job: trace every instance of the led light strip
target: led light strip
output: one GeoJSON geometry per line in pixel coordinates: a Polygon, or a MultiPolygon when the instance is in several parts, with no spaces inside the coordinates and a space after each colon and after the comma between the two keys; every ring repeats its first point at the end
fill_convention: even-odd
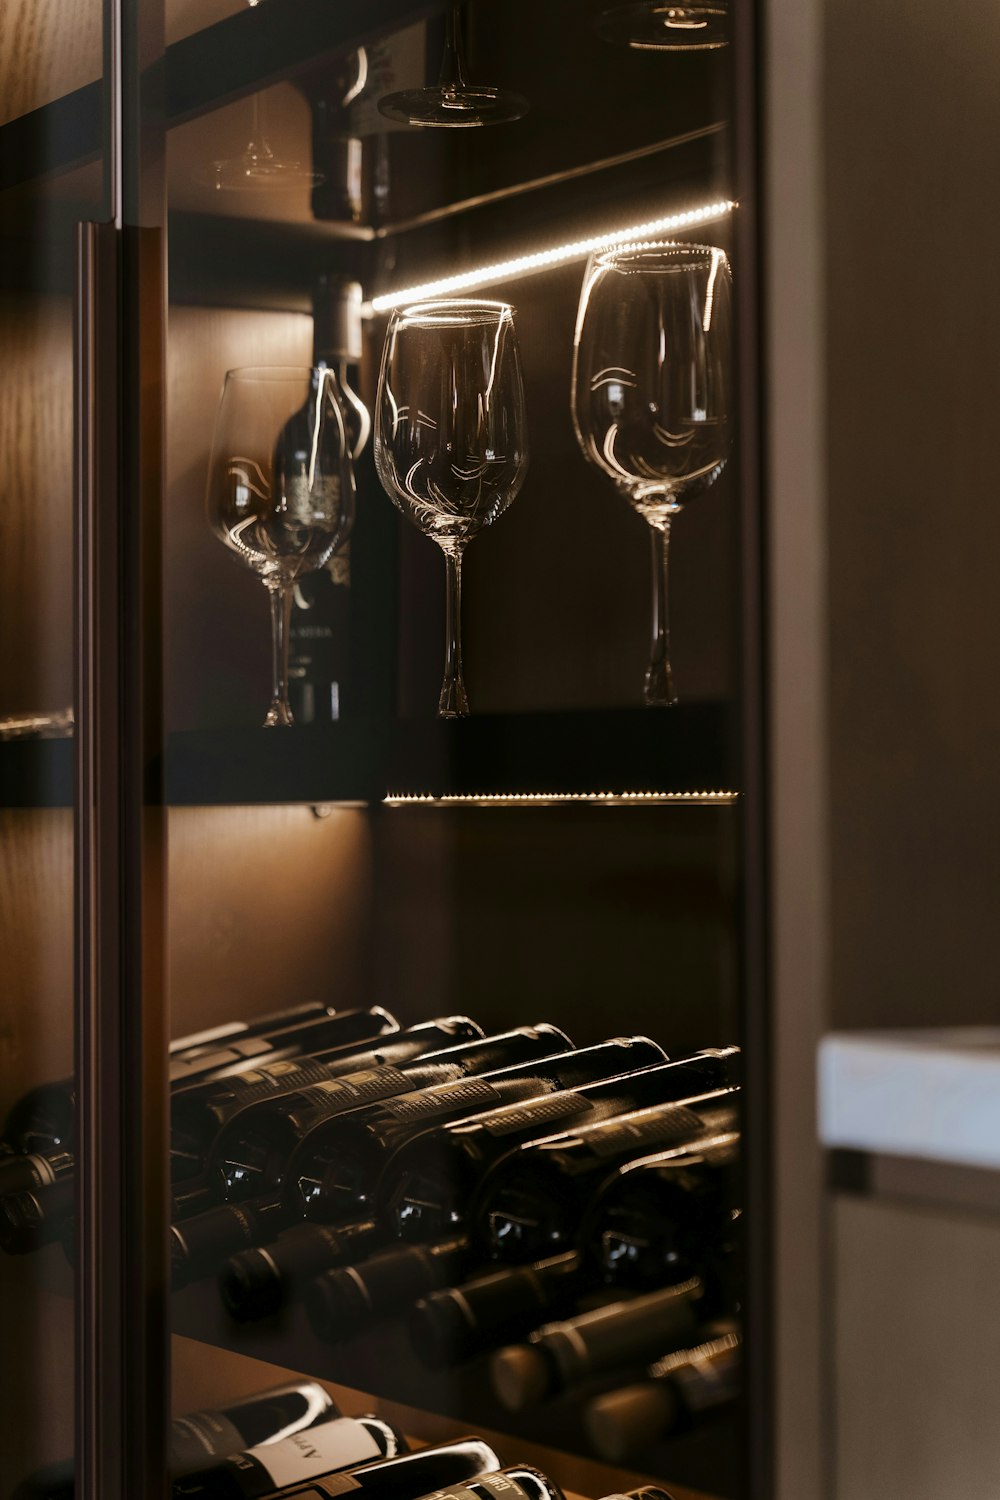
{"type": "Polygon", "coordinates": [[[469,794],[390,794],[384,797],[383,805],[393,807],[434,806],[532,806],[562,804],[621,805],[730,805],[738,799],[739,793],[731,791],[704,791],[682,792],[645,791],[644,792],[540,793],[507,794],[499,793],[469,794]]]}
{"type": "Polygon", "coordinates": [[[476,288],[528,274],[585,257],[594,251],[683,230],[724,218],[738,206],[733,200],[719,200],[702,206],[617,230],[608,230],[588,238],[571,242],[543,251],[523,255],[375,297],[368,306],[375,313],[385,312],[403,304],[476,288]]]}

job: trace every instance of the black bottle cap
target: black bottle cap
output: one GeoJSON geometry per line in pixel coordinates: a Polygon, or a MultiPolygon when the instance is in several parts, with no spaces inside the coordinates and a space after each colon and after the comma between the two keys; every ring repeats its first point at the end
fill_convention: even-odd
{"type": "Polygon", "coordinates": [[[362,327],[362,289],[360,283],[334,274],[320,276],[314,290],[314,347],[317,357],[338,357],[353,362],[360,360],[363,350],[362,327]]]}
{"type": "Polygon", "coordinates": [[[228,1260],[219,1277],[219,1290],[223,1303],[232,1317],[239,1321],[251,1321],[263,1318],[277,1311],[285,1301],[282,1282],[267,1252],[260,1248],[241,1252],[228,1260]]]}
{"type": "Polygon", "coordinates": [[[668,1385],[648,1382],[605,1393],[592,1401],[587,1408],[585,1421],[588,1435],[597,1453],[608,1462],[621,1463],[637,1452],[647,1447],[665,1430],[673,1425],[678,1416],[678,1402],[668,1385]]]}
{"type": "Polygon", "coordinates": [[[433,1293],[417,1302],[411,1311],[408,1322],[408,1331],[413,1348],[422,1362],[432,1369],[442,1369],[461,1360],[474,1350],[475,1344],[475,1330],[466,1316],[453,1288],[447,1288],[433,1293]]]}
{"type": "Polygon", "coordinates": [[[366,1324],[369,1305],[362,1283],[349,1271],[333,1270],[318,1277],[310,1283],[305,1292],[305,1307],[312,1328],[322,1340],[333,1343],[349,1337],[366,1324]]]}
{"type": "Polygon", "coordinates": [[[536,1402],[544,1400],[553,1392],[555,1384],[551,1365],[542,1350],[528,1345],[512,1345],[496,1352],[490,1361],[490,1375],[495,1394],[503,1406],[509,1411],[519,1412],[536,1402]]]}

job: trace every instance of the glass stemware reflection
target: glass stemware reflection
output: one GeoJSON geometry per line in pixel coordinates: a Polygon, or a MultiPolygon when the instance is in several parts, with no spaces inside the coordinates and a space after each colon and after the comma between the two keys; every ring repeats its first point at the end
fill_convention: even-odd
{"type": "Polygon", "coordinates": [[[208,477],[207,505],[209,525],[237,559],[260,576],[270,596],[272,629],[272,698],[264,727],[285,726],[293,722],[287,694],[289,626],[295,583],[301,576],[324,566],[349,535],[355,511],[355,485],[352,458],[353,413],[345,410],[332,369],[321,367],[270,367],[235,369],[227,373],[215,426],[208,477]]]}
{"type": "Polygon", "coordinates": [[[671,52],[717,50],[728,45],[729,37],[728,7],[724,0],[701,4],[678,3],[674,0],[637,0],[605,11],[596,18],[595,29],[603,39],[637,50],[671,52]]]}
{"type": "Polygon", "coordinates": [[[524,391],[512,306],[502,302],[448,300],[407,305],[394,311],[386,333],[376,404],[374,451],[378,476],[392,501],[415,526],[439,545],[445,555],[447,579],[446,657],[438,711],[444,717],[468,714],[461,655],[461,565],[466,545],[508,508],[522,486],[528,463],[524,391]]]}
{"type": "MultiPolygon", "coordinates": [[[[214,161],[194,173],[195,180],[218,191],[246,191],[253,192],[293,190],[302,187],[315,187],[324,182],[324,175],[296,159],[284,159],[274,149],[269,138],[266,101],[259,91],[252,96],[250,135],[246,146],[240,155],[214,161]]],[[[344,108],[357,97],[364,87],[367,77],[367,56],[361,48],[357,54],[356,76],[341,104],[344,108]]],[[[262,0],[248,0],[249,9],[258,9],[262,0]]]]}
{"type": "Polygon", "coordinates": [[[587,459],[605,473],[651,528],[654,596],[652,649],[643,692],[646,705],[663,706],[675,703],[670,659],[667,584],[668,544],[672,519],[689,499],[705,491],[721,474],[729,453],[731,278],[728,258],[720,248],[666,241],[625,246],[592,254],[587,267],[576,322],[571,401],[576,436],[587,459]]]}
{"type": "Polygon", "coordinates": [[[424,128],[470,128],[517,121],[528,111],[527,101],[516,93],[489,85],[471,84],[468,80],[462,37],[461,6],[456,4],[447,13],[445,21],[445,43],[438,84],[400,91],[383,97],[378,103],[379,113],[396,122],[424,128]]]}

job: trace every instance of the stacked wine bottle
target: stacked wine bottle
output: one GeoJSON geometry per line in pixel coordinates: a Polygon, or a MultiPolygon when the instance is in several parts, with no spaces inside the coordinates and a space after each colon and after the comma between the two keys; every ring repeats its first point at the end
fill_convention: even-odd
{"type": "MultiPolygon", "coordinates": [[[[442,1500],[446,1494],[456,1500],[566,1500],[557,1484],[537,1469],[521,1465],[505,1467],[493,1446],[479,1438],[469,1436],[412,1452],[400,1429],[376,1415],[343,1416],[322,1384],[305,1381],[256,1393],[223,1410],[196,1412],[173,1420],[168,1442],[172,1500],[260,1500],[268,1495],[318,1500],[352,1491],[362,1500],[442,1500]]],[[[18,1485],[10,1500],[74,1500],[74,1466],[68,1461],[37,1470],[18,1485]]],[[[614,1496],[612,1500],[672,1500],[667,1491],[649,1487],[614,1496]]]]}
{"type": "MultiPolygon", "coordinates": [[[[578,1396],[594,1451],[616,1463],[644,1452],[660,1437],[731,1401],[738,1387],[740,1297],[736,1267],[739,1056],[736,1048],[711,1049],[673,1061],[646,1036],[619,1037],[578,1049],[558,1027],[542,1022],[488,1035],[468,1016],[448,1016],[404,1028],[383,1008],[337,1012],[318,1004],[182,1039],[171,1047],[172,1265],[177,1288],[215,1277],[229,1316],[242,1323],[266,1319],[300,1301],[318,1338],[333,1346],[394,1321],[407,1328],[416,1360],[437,1368],[487,1361],[496,1400],[513,1413],[561,1395],[578,1396]]],[[[57,1240],[73,1254],[73,1085],[66,1081],[34,1090],[17,1104],[5,1124],[0,1159],[0,1246],[21,1254],[57,1240]]],[[[254,1488],[177,1491],[186,1494],[264,1494],[254,1488]]]]}

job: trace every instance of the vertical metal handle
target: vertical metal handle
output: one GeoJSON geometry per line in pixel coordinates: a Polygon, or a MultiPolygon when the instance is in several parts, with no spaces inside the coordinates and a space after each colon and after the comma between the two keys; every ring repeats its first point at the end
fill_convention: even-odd
{"type": "Polygon", "coordinates": [[[76,709],[75,936],[77,1194],[76,1403],[78,1500],[127,1500],[164,1495],[168,1376],[166,1140],[166,1034],[162,966],[162,812],[147,784],[146,767],[158,742],[158,537],[162,319],[142,303],[163,284],[159,232],[87,223],[77,228],[75,303],[75,705],[76,709]]]}

